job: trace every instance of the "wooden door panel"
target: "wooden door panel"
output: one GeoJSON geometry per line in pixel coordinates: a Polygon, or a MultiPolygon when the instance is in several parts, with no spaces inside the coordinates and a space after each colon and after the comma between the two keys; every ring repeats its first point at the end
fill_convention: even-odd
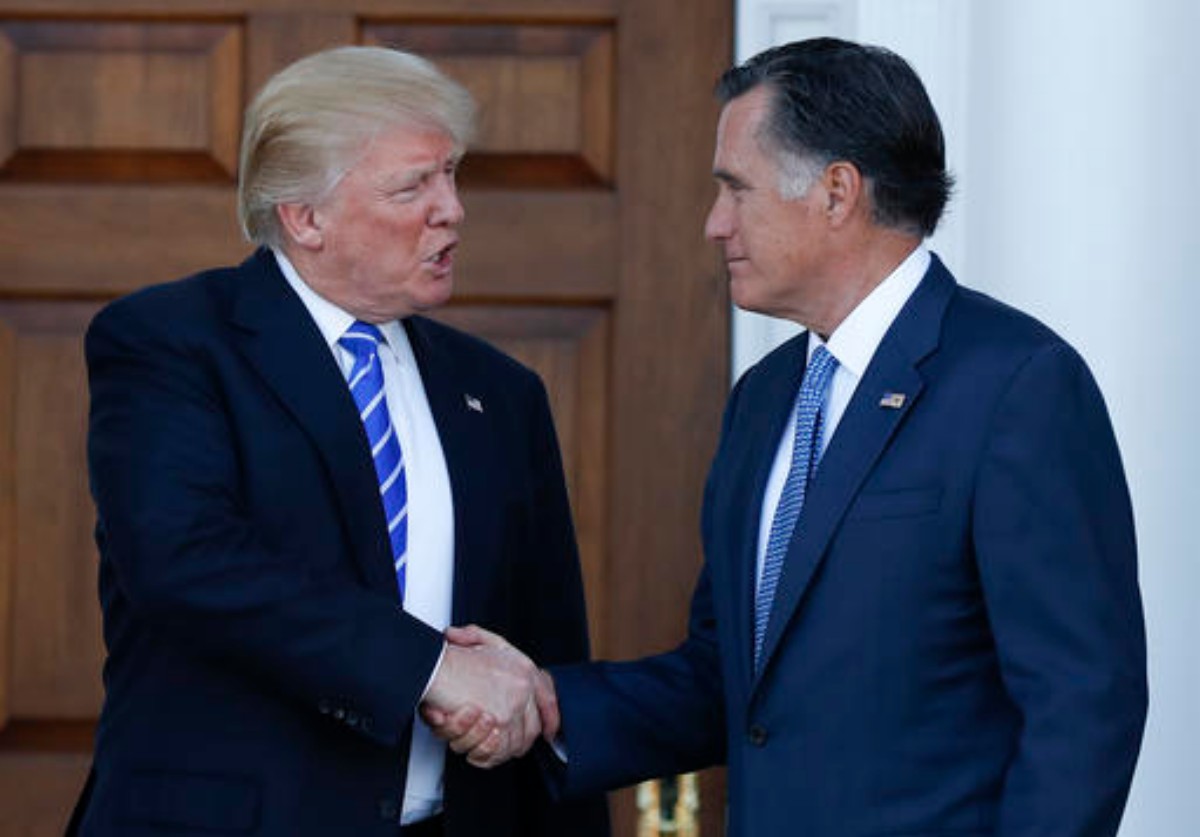
{"type": "MultiPolygon", "coordinates": [[[[466,214],[454,302],[438,316],[489,339],[538,371],[547,383],[574,509],[596,650],[616,659],[661,650],[679,639],[699,558],[697,523],[700,495],[726,389],[727,303],[718,260],[702,239],[716,107],[709,89],[730,55],[731,0],[545,0],[172,0],[0,0],[0,834],[59,834],[82,780],[99,700],[102,653],[84,452],[86,393],[79,342],[91,312],[116,295],[212,266],[239,262],[249,250],[237,231],[234,193],[240,118],[249,97],[278,68],[312,51],[342,43],[386,43],[427,55],[469,88],[480,102],[480,132],[460,175],[466,214]]],[[[706,777],[705,835],[720,834],[720,778],[706,777]]],[[[616,794],[617,837],[635,834],[634,796],[616,794]]]]}
{"type": "Polygon", "coordinates": [[[8,710],[10,720],[94,719],[101,703],[100,664],[103,652],[96,588],[96,557],[91,535],[94,514],[87,488],[85,449],[86,381],[79,345],[83,328],[98,307],[92,304],[40,303],[0,303],[0,327],[13,331],[12,355],[0,361],[15,364],[13,456],[16,487],[12,514],[15,549],[11,574],[12,594],[8,601],[12,648],[8,710]]]}
{"type": "Polygon", "coordinates": [[[4,162],[4,176],[23,180],[108,179],[135,181],[228,180],[235,177],[242,102],[242,28],[231,23],[109,22],[10,20],[0,27],[11,109],[8,131],[12,141],[4,162]]]}
{"type": "Polygon", "coordinates": [[[176,278],[206,266],[240,262],[248,250],[237,229],[235,198],[231,186],[72,184],[68,182],[50,184],[0,183],[0,293],[10,298],[62,299],[112,297],[151,283],[176,278]]]}
{"type": "Polygon", "coordinates": [[[67,824],[73,802],[84,784],[90,761],[87,753],[0,752],[0,801],[0,833],[8,837],[61,837],[67,824]]]}
{"type": "Polygon", "coordinates": [[[519,23],[410,25],[371,21],[363,29],[364,42],[393,46],[426,55],[470,90],[480,104],[479,133],[467,163],[466,184],[495,182],[533,186],[583,186],[609,183],[613,174],[614,37],[611,25],[579,26],[519,23]]]}
{"type": "Polygon", "coordinates": [[[606,432],[603,418],[608,412],[610,313],[604,308],[504,307],[498,306],[454,305],[438,315],[438,319],[482,337],[538,372],[547,386],[560,445],[574,517],[588,605],[589,624],[595,653],[605,655],[608,613],[605,584],[608,465],[606,432]]]}

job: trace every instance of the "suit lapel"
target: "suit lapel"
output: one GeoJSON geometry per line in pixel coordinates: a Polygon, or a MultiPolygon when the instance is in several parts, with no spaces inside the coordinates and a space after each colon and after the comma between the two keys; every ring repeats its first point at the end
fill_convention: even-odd
{"type": "Polygon", "coordinates": [[[439,336],[433,324],[419,316],[404,320],[446,460],[453,500],[455,536],[454,600],[452,610],[452,625],[486,620],[488,591],[506,589],[505,581],[492,577],[503,569],[500,562],[491,558],[499,553],[503,532],[503,500],[496,484],[498,471],[493,423],[501,404],[472,372],[456,362],[451,349],[439,336]]]}
{"type": "Polygon", "coordinates": [[[900,424],[919,399],[925,385],[917,365],[937,347],[943,315],[955,285],[951,277],[935,256],[930,269],[883,339],[854,394],[822,458],[807,495],[780,578],[764,639],[762,671],[768,666],[788,622],[792,618],[818,570],[841,519],[900,424]],[[901,393],[906,397],[899,407],[880,404],[886,394],[901,393]]]}
{"type": "Polygon", "coordinates": [[[367,585],[395,596],[396,587],[384,517],[366,437],[345,381],[327,344],[300,299],[291,290],[269,251],[261,250],[242,265],[232,312],[241,352],[312,440],[325,464],[338,497],[347,537],[367,585]]]}

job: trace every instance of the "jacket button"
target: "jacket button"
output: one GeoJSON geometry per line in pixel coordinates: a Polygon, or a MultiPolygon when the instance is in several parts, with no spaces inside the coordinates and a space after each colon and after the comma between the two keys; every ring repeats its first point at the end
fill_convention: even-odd
{"type": "Polygon", "coordinates": [[[399,816],[399,811],[398,804],[394,798],[386,797],[379,800],[378,805],[378,809],[381,819],[398,822],[399,816]]]}
{"type": "Polygon", "coordinates": [[[757,747],[763,747],[766,743],[768,739],[768,734],[766,728],[758,724],[753,724],[748,731],[748,740],[751,745],[757,747]]]}

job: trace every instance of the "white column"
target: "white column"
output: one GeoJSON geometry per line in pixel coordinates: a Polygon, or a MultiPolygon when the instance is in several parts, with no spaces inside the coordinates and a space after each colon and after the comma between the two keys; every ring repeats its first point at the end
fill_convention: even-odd
{"type": "Polygon", "coordinates": [[[1136,514],[1150,656],[1151,710],[1144,748],[1122,832],[1123,837],[1190,837],[1200,824],[1200,650],[1200,557],[1193,519],[1200,511],[1195,472],[1200,465],[1200,399],[1192,321],[1200,305],[1200,239],[1194,230],[1200,217],[1200,130],[1196,86],[1200,79],[1194,36],[1200,29],[1200,12],[1192,0],[1145,3],[1122,0],[989,0],[976,7],[973,37],[970,139],[971,172],[967,267],[962,278],[1038,316],[1069,339],[1087,359],[1105,392],[1126,464],[1136,514]]]}

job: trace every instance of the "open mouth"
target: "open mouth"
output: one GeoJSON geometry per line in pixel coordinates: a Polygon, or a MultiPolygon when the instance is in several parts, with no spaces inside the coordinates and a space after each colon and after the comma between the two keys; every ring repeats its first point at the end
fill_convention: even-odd
{"type": "Polygon", "coordinates": [[[450,267],[453,262],[453,252],[456,248],[458,243],[455,241],[448,244],[425,260],[434,267],[440,269],[444,269],[450,267]]]}

